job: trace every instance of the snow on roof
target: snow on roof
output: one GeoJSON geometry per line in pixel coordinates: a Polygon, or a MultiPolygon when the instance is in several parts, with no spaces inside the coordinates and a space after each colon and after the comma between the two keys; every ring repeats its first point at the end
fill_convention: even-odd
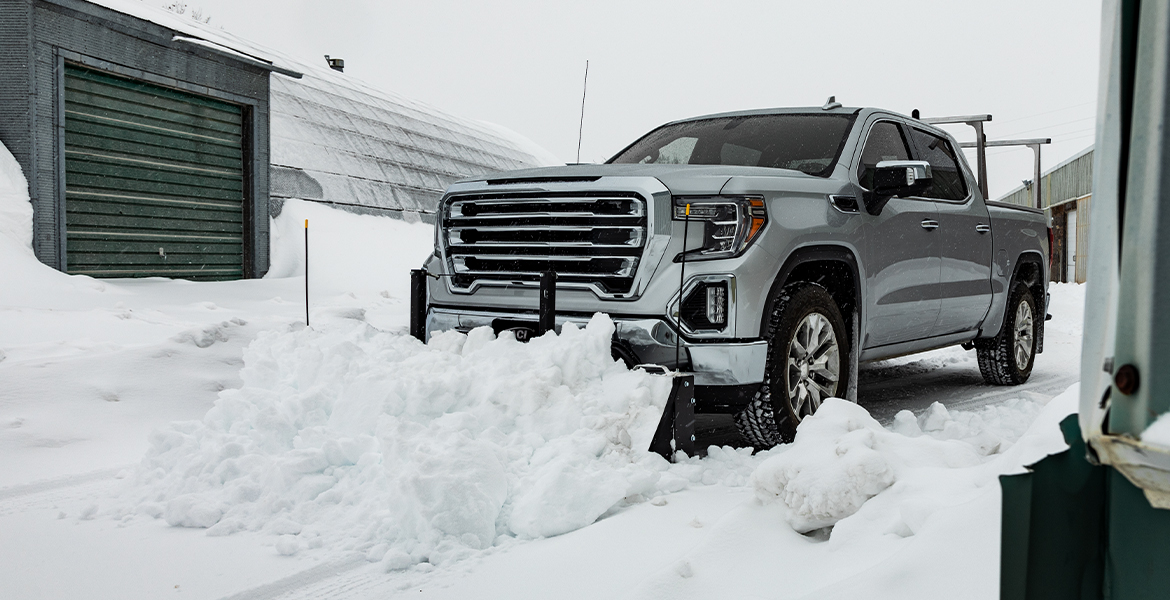
{"type": "Polygon", "coordinates": [[[219,29],[139,0],[87,0],[93,3],[177,31],[176,40],[216,49],[246,61],[252,59],[272,66],[277,73],[302,75],[300,79],[278,76],[270,77],[270,132],[271,196],[299,198],[378,209],[432,213],[446,186],[459,179],[488,172],[534,167],[558,162],[550,153],[516,133],[495,125],[462,119],[426,105],[374,87],[348,75],[251,42],[219,29]]]}
{"type": "Polygon", "coordinates": [[[214,27],[141,0],[85,0],[90,3],[149,22],[182,34],[175,39],[182,41],[203,40],[198,45],[215,49],[273,66],[278,69],[293,71],[271,56],[271,52],[261,46],[238,37],[218,27],[214,27]]]}
{"type": "Polygon", "coordinates": [[[457,179],[489,172],[548,165],[552,155],[492,126],[459,118],[420,103],[374,88],[352,77],[325,67],[295,62],[296,69],[304,73],[303,79],[271,78],[271,162],[273,166],[273,196],[295,197],[375,208],[433,213],[444,189],[457,179]]]}

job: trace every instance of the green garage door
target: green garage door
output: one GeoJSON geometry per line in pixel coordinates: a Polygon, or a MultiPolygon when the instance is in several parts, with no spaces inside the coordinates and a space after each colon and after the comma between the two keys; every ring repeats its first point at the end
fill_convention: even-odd
{"type": "Polygon", "coordinates": [[[65,155],[67,272],[102,277],[168,277],[205,280],[243,277],[243,114],[240,106],[76,67],[67,67],[65,75],[65,155]]]}

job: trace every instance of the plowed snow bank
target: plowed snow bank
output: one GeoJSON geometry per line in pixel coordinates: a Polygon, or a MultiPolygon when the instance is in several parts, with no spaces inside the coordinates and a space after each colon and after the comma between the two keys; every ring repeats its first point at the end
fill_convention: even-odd
{"type": "Polygon", "coordinates": [[[551,334],[522,345],[509,335],[496,338],[488,328],[440,334],[425,346],[411,337],[383,332],[362,321],[360,311],[307,329],[262,333],[245,352],[242,389],[224,391],[203,421],[178,423],[155,433],[124,510],[164,517],[172,526],[207,527],[209,536],[255,529],[282,536],[276,548],[287,555],[307,546],[360,551],[394,569],[422,561],[438,563],[493,545],[499,536],[540,537],[560,534],[585,526],[619,504],[685,488],[689,482],[744,484],[754,463],[749,451],[716,450],[712,460],[672,464],[646,451],[668,394],[670,381],[627,369],[609,356],[613,322],[604,315],[595,316],[584,330],[567,325],[559,336],[551,334]]]}

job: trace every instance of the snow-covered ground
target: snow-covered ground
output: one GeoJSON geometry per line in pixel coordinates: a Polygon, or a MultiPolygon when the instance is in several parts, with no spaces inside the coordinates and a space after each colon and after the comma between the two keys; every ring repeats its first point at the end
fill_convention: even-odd
{"type": "Polygon", "coordinates": [[[14,160],[0,150],[0,463],[0,598],[157,598],[169,593],[191,598],[550,597],[902,598],[993,597],[998,587],[999,476],[1065,447],[1055,423],[1076,409],[1075,388],[1056,394],[1076,380],[1083,295],[1077,286],[1054,285],[1046,352],[1038,357],[1034,385],[1020,389],[990,388],[971,380],[972,354],[957,348],[866,366],[860,406],[834,400],[801,426],[795,443],[764,453],[713,447],[706,458],[669,462],[645,451],[668,386],[610,360],[608,318],[524,344],[483,331],[443,334],[425,346],[407,335],[406,270],[421,263],[432,245],[433,228],[290,201],[273,225],[273,268],[265,280],[205,283],[162,280],[100,280],[67,276],[38,264],[28,248],[31,215],[14,160]],[[311,225],[311,328],[304,327],[302,244],[304,219],[311,225]],[[948,372],[963,384],[947,386],[948,372]]]}

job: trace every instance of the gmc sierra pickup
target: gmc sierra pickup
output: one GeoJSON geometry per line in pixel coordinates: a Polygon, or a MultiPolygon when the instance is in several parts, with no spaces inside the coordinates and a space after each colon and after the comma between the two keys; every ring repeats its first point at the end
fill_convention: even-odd
{"type": "Polygon", "coordinates": [[[499,332],[535,326],[540,274],[556,272],[556,324],[586,322],[594,312],[608,313],[616,324],[613,355],[631,365],[650,363],[695,373],[699,411],[731,412],[744,438],[760,449],[791,440],[797,424],[827,397],[855,398],[856,364],[960,344],[975,348],[983,378],[996,385],[1026,382],[1043,343],[1049,247],[1047,220],[1040,210],[986,201],[953,137],[914,118],[883,110],[829,105],[823,108],[790,108],[717,114],[668,123],[641,137],[604,164],[539,168],[466,179],[451,185],[438,206],[435,252],[423,265],[428,274],[426,332],[489,326],[499,332]]]}

